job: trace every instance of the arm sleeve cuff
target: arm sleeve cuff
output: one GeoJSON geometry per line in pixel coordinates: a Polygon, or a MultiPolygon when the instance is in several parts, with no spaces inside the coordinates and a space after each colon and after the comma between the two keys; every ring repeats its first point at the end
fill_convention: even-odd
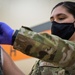
{"type": "Polygon", "coordinates": [[[12,38],[12,44],[13,46],[14,42],[19,30],[16,30],[13,35],[12,38]]]}

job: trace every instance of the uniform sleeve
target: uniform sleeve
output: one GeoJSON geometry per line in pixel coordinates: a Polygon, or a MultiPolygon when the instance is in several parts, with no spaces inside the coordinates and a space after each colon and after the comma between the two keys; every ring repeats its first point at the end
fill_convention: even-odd
{"type": "Polygon", "coordinates": [[[30,56],[35,57],[42,60],[52,63],[54,63],[62,67],[64,67],[69,66],[69,65],[74,63],[75,59],[75,44],[72,42],[65,40],[62,39],[56,36],[47,34],[48,33],[39,33],[35,32],[30,29],[26,27],[24,27],[22,26],[18,33],[18,36],[17,34],[13,47],[14,45],[14,48],[24,53],[25,54],[29,55],[30,56]]]}

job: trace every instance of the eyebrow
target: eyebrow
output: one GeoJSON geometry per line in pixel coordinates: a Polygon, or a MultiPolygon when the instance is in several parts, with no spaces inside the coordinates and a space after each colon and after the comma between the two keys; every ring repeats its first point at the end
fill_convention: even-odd
{"type": "MultiPolygon", "coordinates": [[[[64,13],[60,13],[55,16],[58,16],[65,15],[66,16],[64,13]]],[[[52,16],[51,16],[50,19],[54,17],[52,16]]]]}

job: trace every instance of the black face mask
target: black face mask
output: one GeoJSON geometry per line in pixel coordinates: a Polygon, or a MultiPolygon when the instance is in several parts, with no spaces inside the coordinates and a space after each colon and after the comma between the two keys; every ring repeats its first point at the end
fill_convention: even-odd
{"type": "Polygon", "coordinates": [[[56,35],[63,39],[64,39],[68,40],[73,34],[75,30],[74,25],[74,23],[58,23],[54,21],[53,23],[52,21],[52,24],[51,31],[53,35],[56,35]]]}

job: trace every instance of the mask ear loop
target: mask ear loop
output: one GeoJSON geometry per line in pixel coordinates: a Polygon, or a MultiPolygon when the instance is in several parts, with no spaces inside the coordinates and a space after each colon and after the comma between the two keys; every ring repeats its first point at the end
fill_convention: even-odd
{"type": "Polygon", "coordinates": [[[75,29],[75,20],[74,22],[74,31],[75,29]]]}

